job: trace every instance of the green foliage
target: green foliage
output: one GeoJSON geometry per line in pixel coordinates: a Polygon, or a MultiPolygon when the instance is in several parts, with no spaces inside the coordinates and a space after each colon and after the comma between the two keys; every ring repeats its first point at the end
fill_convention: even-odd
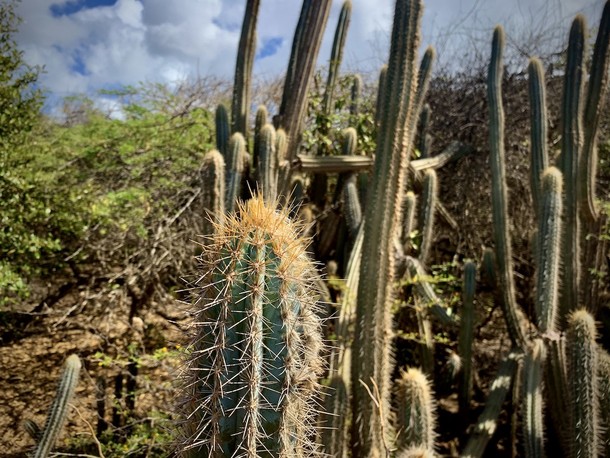
{"type": "MultiPolygon", "coordinates": [[[[0,271],[0,290],[5,304],[22,299],[28,295],[28,283],[32,278],[54,272],[62,272],[70,263],[112,262],[123,263],[157,235],[157,225],[161,225],[179,209],[196,190],[196,176],[204,151],[212,141],[213,117],[207,110],[193,109],[178,117],[158,111],[156,101],[149,98],[148,87],[119,90],[113,95],[130,96],[132,103],[125,106],[126,120],[109,119],[93,109],[86,113],[86,122],[67,127],[43,119],[31,128],[22,145],[15,145],[4,153],[4,167],[0,168],[0,225],[6,229],[0,232],[0,251],[3,255],[0,271]],[[114,252],[110,249],[113,244],[123,248],[114,252]]],[[[176,101],[169,99],[167,106],[176,101]]]]}

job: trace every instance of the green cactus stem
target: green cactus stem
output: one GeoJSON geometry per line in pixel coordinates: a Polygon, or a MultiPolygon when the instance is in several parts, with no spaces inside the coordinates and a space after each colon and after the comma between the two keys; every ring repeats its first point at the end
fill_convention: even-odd
{"type": "Polygon", "coordinates": [[[546,95],[544,75],[544,71],[540,60],[536,58],[531,58],[528,67],[529,81],[530,117],[531,134],[530,175],[530,184],[535,211],[538,221],[540,221],[539,208],[541,187],[540,182],[543,171],[548,167],[549,161],[547,147],[547,128],[546,95]]]}
{"type": "Polygon", "coordinates": [[[602,433],[602,447],[605,454],[604,456],[610,456],[610,354],[599,347],[598,352],[598,362],[599,392],[599,408],[602,433]]]}
{"type": "Polygon", "coordinates": [[[596,330],[594,318],[586,310],[578,310],[569,315],[566,336],[566,360],[568,368],[568,376],[569,398],[571,402],[571,411],[569,416],[571,424],[570,432],[571,436],[570,454],[575,457],[590,458],[598,457],[600,435],[599,418],[598,351],[596,341],[596,330]]]}
{"type": "Polygon", "coordinates": [[[280,127],[284,129],[289,140],[288,156],[287,160],[292,161],[296,156],[301,137],[303,120],[306,110],[308,93],[321,43],[332,2],[331,0],[304,0],[292,44],[291,54],[285,80],[283,93],[278,116],[274,124],[276,128],[280,127]]]}
{"type": "Polygon", "coordinates": [[[420,262],[425,266],[428,261],[432,244],[434,239],[433,232],[435,217],[435,212],[437,203],[438,183],[436,172],[432,169],[430,169],[425,172],[423,180],[423,188],[421,200],[420,220],[421,224],[420,232],[422,237],[420,246],[419,257],[420,262]]]}
{"type": "Polygon", "coordinates": [[[355,238],[359,230],[362,219],[362,212],[358,195],[356,181],[356,177],[353,177],[345,183],[343,195],[343,204],[345,220],[350,237],[355,238]]]}
{"type": "Polygon", "coordinates": [[[544,449],[544,430],[542,385],[545,354],[545,346],[542,339],[535,339],[526,356],[523,371],[523,391],[521,397],[522,401],[523,423],[523,440],[525,452],[525,456],[535,458],[541,458],[545,456],[544,449]]]}
{"type": "Polygon", "coordinates": [[[555,331],[557,311],[560,260],[561,254],[560,250],[562,205],[562,174],[556,167],[548,167],[541,178],[541,196],[539,213],[539,225],[536,255],[537,266],[535,308],[538,328],[542,333],[555,331]]]}
{"type": "Polygon", "coordinates": [[[342,6],[337,25],[332,46],[327,81],[325,91],[322,102],[322,111],[328,115],[332,113],[333,109],[332,105],[333,99],[333,95],[335,88],[340,66],[342,61],[343,51],[349,26],[351,15],[352,5],[350,0],[345,0],[342,6]]]}
{"type": "Polygon", "coordinates": [[[498,264],[500,286],[503,296],[501,303],[511,340],[518,348],[525,349],[528,343],[522,320],[520,316],[516,299],[512,261],[512,251],[510,243],[508,215],[508,201],[506,181],[504,139],[504,116],[501,93],[502,71],[502,57],[505,39],[503,30],[499,25],[494,31],[492,45],[492,52],[488,76],[488,90],[492,179],[493,231],[496,257],[498,264]]]}
{"type": "Polygon", "coordinates": [[[435,430],[436,418],[435,409],[436,409],[430,384],[426,376],[420,370],[410,367],[407,371],[403,371],[396,385],[396,399],[397,409],[396,413],[399,450],[404,449],[419,448],[427,450],[434,450],[436,434],[435,430]]]}
{"type": "Polygon", "coordinates": [[[403,223],[401,240],[403,244],[404,253],[408,255],[411,254],[412,248],[412,237],[414,233],[414,225],[416,205],[416,196],[412,191],[408,191],[405,195],[403,203],[403,223]]]}
{"type": "Polygon", "coordinates": [[[561,316],[565,317],[568,313],[576,308],[580,302],[579,287],[582,274],[580,267],[581,248],[580,243],[580,227],[578,190],[579,166],[583,137],[583,104],[582,99],[584,84],[584,59],[586,44],[585,35],[585,18],[580,14],[573,22],[570,34],[564,83],[564,94],[562,108],[562,148],[560,166],[564,181],[564,191],[562,253],[562,265],[563,275],[560,287],[561,306],[561,316]]]}
{"type": "Polygon", "coordinates": [[[355,74],[353,77],[350,96],[350,115],[353,117],[357,117],[360,112],[360,107],[362,88],[363,84],[361,76],[359,74],[355,74]]]}
{"type": "Polygon", "coordinates": [[[474,338],[474,300],[476,285],[476,264],[472,262],[467,262],[464,266],[464,270],[462,292],[462,306],[460,316],[460,327],[458,341],[458,351],[462,364],[461,376],[459,386],[459,404],[461,413],[465,414],[469,411],[472,394],[473,384],[473,373],[472,369],[473,357],[473,350],[472,346],[474,338]]]}
{"type": "Polygon", "coordinates": [[[201,173],[202,199],[203,208],[206,213],[204,220],[203,235],[208,236],[215,232],[215,225],[220,223],[223,219],[225,211],[224,205],[225,201],[225,165],[223,157],[218,150],[213,150],[204,157],[201,173]]]}
{"type": "Polygon", "coordinates": [[[512,351],[501,363],[497,374],[492,383],[485,407],[479,418],[463,452],[460,456],[463,458],[478,458],[482,457],[489,442],[496,430],[498,423],[498,418],[501,412],[504,401],[507,395],[510,390],[513,378],[518,366],[518,361],[522,357],[522,353],[517,351],[512,351]]]}
{"type": "Polygon", "coordinates": [[[228,113],[226,108],[223,104],[219,104],[216,109],[215,117],[216,125],[216,148],[224,157],[228,150],[228,145],[230,137],[230,133],[229,120],[228,113]]]}
{"type": "Polygon", "coordinates": [[[246,140],[248,137],[248,124],[250,101],[251,78],[255,55],[256,47],[256,29],[260,0],[247,0],[238,48],[233,89],[232,108],[232,133],[240,132],[246,140]]]}
{"type": "Polygon", "coordinates": [[[74,354],[66,359],[60,381],[56,396],[53,401],[43,429],[41,437],[33,454],[33,458],[45,458],[49,455],[57,440],[65,422],[67,416],[69,403],[73,397],[78,381],[79,375],[82,365],[80,358],[74,354]]]}
{"type": "Polygon", "coordinates": [[[582,164],[580,171],[581,201],[582,199],[581,211],[588,223],[600,217],[595,202],[595,197],[597,157],[597,143],[600,119],[604,101],[608,90],[608,62],[610,58],[610,2],[606,1],[599,27],[592,58],[590,76],[588,82],[586,104],[584,110],[584,126],[585,126],[582,164]]]}
{"type": "Polygon", "coordinates": [[[418,130],[418,136],[417,149],[420,153],[419,158],[423,159],[431,157],[431,138],[428,132],[430,117],[431,109],[429,104],[425,104],[422,109],[420,114],[418,130]]]}
{"type": "Polygon", "coordinates": [[[195,337],[191,347],[183,408],[185,413],[184,430],[186,438],[183,451],[186,456],[195,457],[260,456],[297,457],[312,456],[316,447],[312,442],[319,389],[317,381],[324,364],[320,353],[322,349],[321,322],[317,315],[316,269],[306,254],[304,240],[297,237],[298,227],[291,223],[286,213],[275,210],[275,205],[266,205],[260,195],[240,206],[237,215],[229,215],[217,231],[211,244],[205,248],[201,258],[201,275],[193,292],[196,315],[193,325],[195,337]]]}
{"type": "Polygon", "coordinates": [[[387,82],[387,75],[388,67],[387,65],[383,65],[379,72],[377,94],[375,116],[375,127],[379,128],[381,121],[382,112],[387,82]]]}
{"type": "Polygon", "coordinates": [[[362,344],[361,350],[353,352],[353,403],[355,414],[352,438],[355,442],[356,456],[369,456],[371,452],[382,453],[392,435],[388,419],[379,412],[389,412],[390,380],[393,364],[392,335],[392,286],[395,273],[393,252],[394,248],[394,238],[401,220],[401,197],[405,184],[405,176],[414,133],[408,130],[418,115],[415,110],[417,75],[416,55],[419,44],[419,30],[422,6],[421,0],[398,0],[396,4],[387,77],[387,85],[381,106],[380,129],[377,144],[375,165],[367,195],[364,224],[364,237],[357,309],[356,340],[362,344]],[[376,403],[369,394],[375,386],[379,394],[376,403]],[[377,287],[370,288],[371,283],[377,287]]]}
{"type": "Polygon", "coordinates": [[[225,211],[230,212],[234,211],[237,199],[240,194],[244,165],[244,161],[243,157],[246,153],[246,146],[244,138],[242,134],[238,132],[232,135],[229,144],[227,154],[225,158],[226,195],[225,196],[225,211]]]}
{"type": "Polygon", "coordinates": [[[266,202],[272,202],[276,200],[277,194],[277,170],[276,137],[275,130],[272,124],[267,124],[260,130],[258,149],[257,153],[258,161],[256,165],[258,186],[260,187],[266,202]]]}

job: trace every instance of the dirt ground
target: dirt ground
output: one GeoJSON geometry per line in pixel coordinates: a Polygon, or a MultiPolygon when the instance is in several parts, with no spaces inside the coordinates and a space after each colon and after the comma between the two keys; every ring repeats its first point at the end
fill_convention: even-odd
{"type": "Polygon", "coordinates": [[[130,327],[127,305],[118,293],[116,297],[98,297],[93,300],[83,300],[88,294],[83,291],[67,296],[50,308],[37,315],[6,312],[1,315],[0,369],[0,457],[24,457],[35,443],[22,426],[25,420],[33,420],[40,425],[44,424],[48,409],[55,394],[64,360],[71,354],[77,354],[82,359],[83,367],[67,421],[57,445],[59,450],[68,438],[73,441],[93,442],[98,427],[97,400],[102,398],[96,388],[101,383],[106,384],[104,416],[107,422],[112,422],[113,404],[125,409],[126,393],[118,402],[115,395],[117,375],[122,374],[124,394],[128,374],[125,364],[136,354],[138,370],[134,417],[142,421],[159,421],[155,412],[169,413],[175,404],[174,396],[179,370],[178,350],[185,341],[185,336],[180,327],[186,316],[177,302],[170,299],[163,304],[155,303],[130,327]]]}

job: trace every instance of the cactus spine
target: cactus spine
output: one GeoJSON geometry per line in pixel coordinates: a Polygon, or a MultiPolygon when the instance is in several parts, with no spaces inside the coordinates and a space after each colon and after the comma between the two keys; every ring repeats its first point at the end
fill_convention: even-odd
{"type": "Polygon", "coordinates": [[[316,305],[315,268],[307,257],[303,241],[297,238],[297,228],[290,223],[287,214],[275,210],[274,205],[266,206],[259,195],[240,206],[238,215],[229,215],[202,256],[202,274],[194,292],[197,315],[193,325],[196,335],[188,365],[192,377],[187,383],[185,405],[187,416],[185,421],[186,443],[184,449],[188,457],[245,456],[311,456],[315,447],[311,442],[315,398],[318,390],[317,378],[323,365],[320,354],[322,342],[320,321],[315,312],[316,305]]]}
{"type": "Polygon", "coordinates": [[[38,443],[33,455],[34,458],[46,458],[50,453],[56,442],[65,422],[68,411],[68,405],[74,394],[77,385],[82,363],[77,355],[70,355],[65,361],[64,366],[56,396],[52,404],[38,443]]]}

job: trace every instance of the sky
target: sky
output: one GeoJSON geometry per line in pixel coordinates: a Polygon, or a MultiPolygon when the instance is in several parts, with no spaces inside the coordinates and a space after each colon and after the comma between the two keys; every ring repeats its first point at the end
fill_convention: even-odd
{"type": "MultiPolygon", "coordinates": [[[[23,19],[17,40],[29,64],[44,66],[45,72],[40,79],[41,84],[54,99],[87,93],[99,102],[103,102],[97,91],[145,82],[173,83],[192,77],[212,75],[232,80],[236,53],[246,0],[21,0],[17,12],[23,19]]],[[[604,1],[597,0],[424,0],[425,5],[422,25],[423,43],[436,46],[441,65],[458,66],[469,52],[486,52],[493,28],[498,23],[505,25],[509,44],[526,53],[521,44],[553,39],[565,42],[571,20],[578,11],[584,14],[594,28],[599,21],[604,1]]],[[[394,0],[352,0],[352,14],[342,69],[346,71],[376,72],[383,63],[387,52],[394,0]]],[[[301,5],[301,0],[261,0],[258,28],[257,54],[254,70],[255,77],[268,78],[281,74],[286,69],[293,35],[301,5]]],[[[328,59],[342,0],[334,0],[319,60],[322,66],[328,59]]]]}

